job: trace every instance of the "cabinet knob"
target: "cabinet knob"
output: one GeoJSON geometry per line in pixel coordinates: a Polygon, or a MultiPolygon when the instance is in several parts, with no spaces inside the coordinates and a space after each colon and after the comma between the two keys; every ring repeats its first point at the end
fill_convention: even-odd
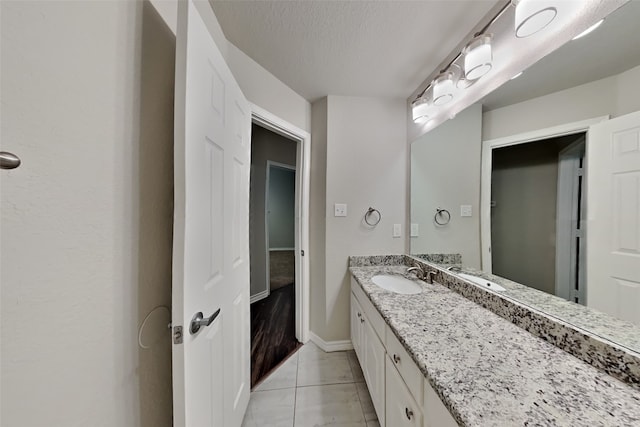
{"type": "Polygon", "coordinates": [[[413,415],[413,411],[408,408],[405,408],[405,412],[407,419],[411,420],[414,414],[413,415]]]}
{"type": "Polygon", "coordinates": [[[397,364],[400,362],[400,357],[396,354],[394,354],[393,357],[394,362],[397,364]]]}
{"type": "Polygon", "coordinates": [[[357,317],[361,318],[359,317],[361,317],[361,313],[359,312],[357,313],[357,317]]]}
{"type": "Polygon", "coordinates": [[[362,318],[360,319],[361,323],[364,323],[365,319],[364,321],[364,318],[362,318]]]}

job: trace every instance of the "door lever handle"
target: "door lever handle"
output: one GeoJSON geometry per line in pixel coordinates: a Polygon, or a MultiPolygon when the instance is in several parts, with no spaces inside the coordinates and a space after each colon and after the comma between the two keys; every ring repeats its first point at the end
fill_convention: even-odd
{"type": "Polygon", "coordinates": [[[203,313],[201,312],[196,313],[193,317],[190,324],[190,333],[193,335],[199,332],[202,327],[207,327],[217,318],[220,313],[220,308],[213,313],[210,317],[204,318],[203,313]]]}
{"type": "Polygon", "coordinates": [[[15,155],[9,152],[0,151],[0,169],[14,169],[21,165],[21,160],[15,155]]]}

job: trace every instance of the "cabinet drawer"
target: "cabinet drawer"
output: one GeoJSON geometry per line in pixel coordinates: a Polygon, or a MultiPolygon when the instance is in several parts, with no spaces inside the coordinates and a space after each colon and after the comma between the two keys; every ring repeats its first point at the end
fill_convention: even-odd
{"type": "Polygon", "coordinates": [[[394,362],[388,357],[386,357],[386,425],[389,427],[423,427],[423,414],[420,407],[416,402],[394,366],[394,362]]]}
{"type": "Polygon", "coordinates": [[[404,348],[395,335],[389,326],[386,326],[386,346],[387,352],[408,388],[412,394],[416,401],[422,402],[423,398],[423,388],[424,376],[409,354],[404,348]]]}
{"type": "Polygon", "coordinates": [[[383,344],[385,341],[385,331],[386,323],[364,292],[358,283],[352,277],[351,282],[351,290],[356,297],[368,320],[383,344]]]}

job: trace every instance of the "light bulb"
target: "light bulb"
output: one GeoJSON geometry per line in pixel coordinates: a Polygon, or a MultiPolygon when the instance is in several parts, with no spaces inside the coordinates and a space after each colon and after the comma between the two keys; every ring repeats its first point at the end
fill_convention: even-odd
{"type": "Polygon", "coordinates": [[[454,89],[453,76],[451,72],[446,72],[437,76],[434,80],[432,85],[433,87],[433,104],[437,106],[443,105],[449,102],[453,99],[453,93],[454,89]]]}
{"type": "Polygon", "coordinates": [[[511,0],[516,5],[515,16],[515,27],[516,37],[523,38],[531,36],[544,28],[554,20],[557,14],[557,9],[554,5],[554,1],[544,0],[511,0]]]}
{"type": "Polygon", "coordinates": [[[485,34],[476,37],[467,44],[463,50],[465,70],[465,78],[472,81],[480,78],[490,71],[492,67],[492,56],[491,35],[485,34]]]}

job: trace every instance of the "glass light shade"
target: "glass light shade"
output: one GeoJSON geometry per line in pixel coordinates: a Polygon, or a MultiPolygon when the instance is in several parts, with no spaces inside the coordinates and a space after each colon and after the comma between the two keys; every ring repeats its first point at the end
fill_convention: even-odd
{"type": "Polygon", "coordinates": [[[574,37],[573,38],[572,40],[576,40],[585,36],[589,34],[599,27],[604,21],[604,19],[601,19],[601,20],[597,22],[581,33],[574,37]]]}
{"type": "Polygon", "coordinates": [[[425,122],[425,121],[429,120],[430,106],[427,99],[419,99],[412,104],[412,113],[413,121],[417,123],[425,122]]]}
{"type": "Polygon", "coordinates": [[[433,87],[433,104],[437,106],[443,105],[451,101],[453,98],[454,87],[453,76],[451,72],[447,72],[439,75],[435,78],[432,85],[433,87]]]}
{"type": "Polygon", "coordinates": [[[472,81],[476,80],[483,76],[491,70],[492,66],[492,58],[491,35],[480,35],[469,42],[463,51],[464,56],[465,76],[466,79],[472,81]]]}
{"type": "Polygon", "coordinates": [[[554,5],[554,1],[544,0],[512,0],[516,6],[515,15],[515,27],[516,37],[523,38],[533,35],[547,26],[554,20],[557,14],[557,9],[554,5]]]}

